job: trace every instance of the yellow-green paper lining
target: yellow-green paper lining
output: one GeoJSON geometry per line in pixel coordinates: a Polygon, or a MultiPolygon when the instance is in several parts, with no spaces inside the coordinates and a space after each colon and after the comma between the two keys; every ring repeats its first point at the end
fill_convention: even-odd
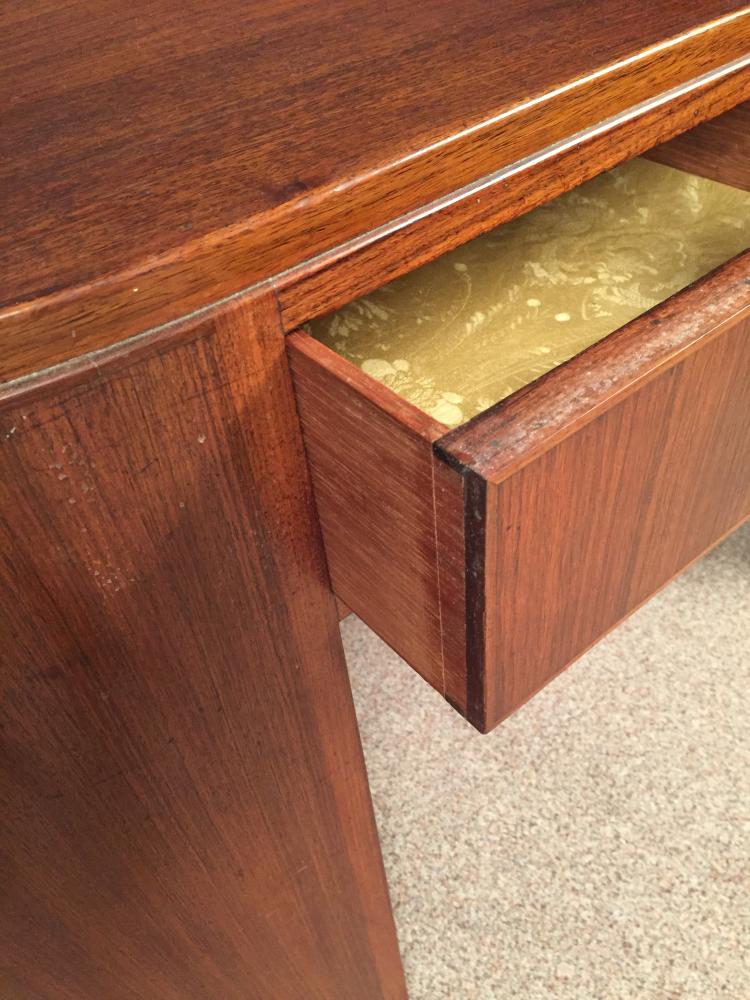
{"type": "Polygon", "coordinates": [[[457,426],[562,363],[746,248],[750,243],[750,194],[646,160],[634,160],[598,177],[542,207],[488,233],[310,325],[312,335],[447,426],[457,426]]]}

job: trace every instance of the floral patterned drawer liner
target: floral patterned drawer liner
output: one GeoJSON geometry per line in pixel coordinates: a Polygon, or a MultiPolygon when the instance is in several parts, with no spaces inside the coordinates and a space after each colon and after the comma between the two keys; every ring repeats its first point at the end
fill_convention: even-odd
{"type": "Polygon", "coordinates": [[[472,241],[308,326],[313,336],[446,425],[455,427],[562,363],[727,260],[750,245],[750,194],[646,160],[634,160],[598,177],[551,202],[472,241]]]}

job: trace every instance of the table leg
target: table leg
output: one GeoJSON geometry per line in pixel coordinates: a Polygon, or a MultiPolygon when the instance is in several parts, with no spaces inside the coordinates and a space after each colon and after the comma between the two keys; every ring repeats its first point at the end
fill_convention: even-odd
{"type": "Polygon", "coordinates": [[[6,1000],[376,1000],[406,995],[332,595],[329,591],[276,310],[269,297],[259,296],[113,350],[10,388],[0,406],[0,623],[2,699],[0,706],[0,934],[2,945],[0,992],[6,1000]]]}

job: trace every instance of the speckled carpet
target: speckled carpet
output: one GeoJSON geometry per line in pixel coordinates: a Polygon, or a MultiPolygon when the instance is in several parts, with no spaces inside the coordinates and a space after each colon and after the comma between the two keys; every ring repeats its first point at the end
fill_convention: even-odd
{"type": "Polygon", "coordinates": [[[744,527],[673,583],[491,735],[480,737],[355,617],[342,626],[406,972],[412,1000],[749,1000],[750,980],[750,526],[744,527]]]}

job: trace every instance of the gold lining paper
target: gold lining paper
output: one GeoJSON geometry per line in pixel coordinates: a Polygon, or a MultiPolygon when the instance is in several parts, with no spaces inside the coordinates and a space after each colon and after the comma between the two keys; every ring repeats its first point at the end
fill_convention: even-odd
{"type": "Polygon", "coordinates": [[[750,194],[646,160],[634,160],[602,175],[547,204],[472,241],[310,325],[312,335],[443,423],[455,427],[562,363],[746,248],[750,242],[750,194]]]}

